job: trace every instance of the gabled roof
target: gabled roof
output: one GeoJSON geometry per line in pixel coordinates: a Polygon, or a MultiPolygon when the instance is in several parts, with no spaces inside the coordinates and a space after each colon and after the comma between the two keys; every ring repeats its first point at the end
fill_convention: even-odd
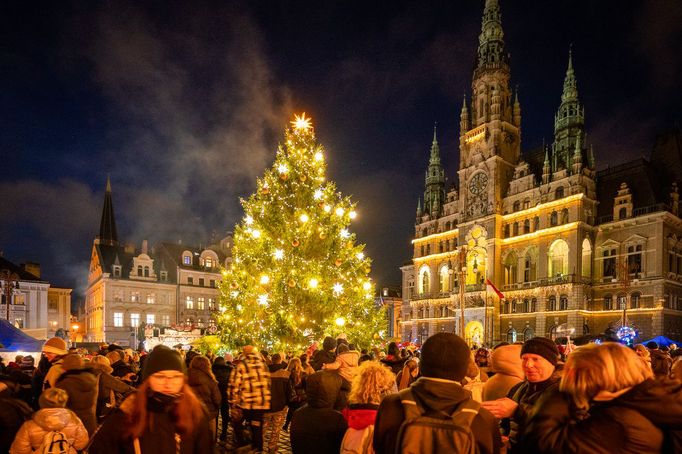
{"type": "MultiPolygon", "coordinates": [[[[134,257],[139,256],[139,250],[134,253],[126,252],[125,247],[116,245],[107,245],[101,244],[95,244],[101,267],[103,272],[112,274],[113,270],[113,265],[121,265],[121,279],[130,279],[134,257]]],[[[148,252],[148,255],[154,260],[153,265],[157,279],[160,280],[160,271],[164,269],[167,270],[171,268],[160,255],[148,252]]],[[[167,280],[162,283],[175,283],[175,273],[168,273],[167,280]]]]}
{"type": "Polygon", "coordinates": [[[655,172],[650,162],[642,158],[636,160],[598,171],[596,177],[598,194],[600,202],[598,206],[597,217],[608,216],[613,214],[614,199],[622,183],[626,183],[631,192],[634,209],[651,206],[660,203],[668,203],[671,184],[670,180],[655,172]]]}
{"type": "Polygon", "coordinates": [[[220,263],[224,264],[227,257],[225,253],[216,248],[210,247],[202,248],[170,242],[160,242],[156,247],[157,254],[175,266],[187,269],[192,269],[201,270],[203,269],[198,260],[193,260],[191,265],[185,265],[182,261],[182,256],[183,252],[188,251],[192,253],[194,257],[199,257],[203,251],[208,250],[215,252],[220,263]]]}

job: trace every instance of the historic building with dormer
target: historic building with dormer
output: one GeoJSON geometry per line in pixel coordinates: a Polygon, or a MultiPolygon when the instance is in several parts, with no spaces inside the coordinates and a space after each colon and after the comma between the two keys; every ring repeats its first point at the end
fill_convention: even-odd
{"type": "Polygon", "coordinates": [[[470,344],[492,344],[499,341],[522,341],[534,336],[560,337],[615,332],[624,324],[638,331],[640,340],[662,334],[675,338],[682,336],[682,222],[678,210],[678,183],[682,182],[682,135],[678,129],[658,137],[649,160],[641,159],[598,171],[594,149],[587,139],[584,107],[580,102],[572,52],[569,57],[558,108],[554,118],[554,136],[551,145],[532,150],[522,150],[522,117],[519,96],[510,89],[510,60],[505,48],[499,1],[486,0],[469,100],[465,97],[460,116],[458,187],[447,187],[435,129],[427,167],[423,199],[418,201],[412,262],[401,267],[403,303],[400,338],[421,341],[438,331],[462,332],[470,344]],[[462,327],[461,299],[465,301],[462,327]]]}
{"type": "Polygon", "coordinates": [[[218,290],[217,285],[221,278],[220,267],[229,264],[232,239],[230,235],[215,244],[205,247],[197,247],[165,242],[149,247],[146,239],[139,247],[119,242],[114,214],[111,184],[107,182],[99,235],[94,241],[91,256],[85,305],[85,341],[96,342],[111,342],[136,347],[141,340],[153,337],[157,339],[165,328],[183,331],[212,330],[217,309],[218,290]]]}

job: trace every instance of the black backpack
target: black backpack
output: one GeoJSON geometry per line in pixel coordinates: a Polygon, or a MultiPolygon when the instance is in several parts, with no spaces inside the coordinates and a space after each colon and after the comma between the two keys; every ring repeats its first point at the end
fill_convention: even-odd
{"type": "Polygon", "coordinates": [[[467,454],[477,454],[478,448],[471,427],[473,420],[479,412],[480,404],[472,399],[468,399],[460,404],[452,414],[426,409],[416,401],[409,387],[399,392],[405,415],[405,420],[400,427],[398,434],[396,448],[396,454],[426,454],[430,453],[467,454]]]}

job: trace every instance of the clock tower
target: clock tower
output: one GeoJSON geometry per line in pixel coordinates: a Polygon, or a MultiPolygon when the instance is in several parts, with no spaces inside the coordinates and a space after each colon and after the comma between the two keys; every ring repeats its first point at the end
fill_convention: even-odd
{"type": "Polygon", "coordinates": [[[520,131],[521,111],[517,93],[513,100],[509,84],[510,74],[509,57],[505,50],[499,3],[495,0],[486,0],[475,68],[473,73],[471,102],[469,107],[465,96],[460,117],[460,155],[459,178],[461,191],[459,211],[462,215],[461,223],[501,213],[501,201],[506,192],[515,167],[520,157],[520,131]]]}

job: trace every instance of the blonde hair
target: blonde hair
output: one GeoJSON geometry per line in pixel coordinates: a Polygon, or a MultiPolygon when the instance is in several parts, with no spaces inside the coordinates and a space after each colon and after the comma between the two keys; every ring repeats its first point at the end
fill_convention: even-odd
{"type": "Polygon", "coordinates": [[[357,373],[352,382],[351,390],[348,397],[349,404],[379,404],[384,396],[394,391],[395,383],[395,376],[390,369],[375,361],[364,361],[358,368],[357,373]]]}
{"type": "Polygon", "coordinates": [[[560,386],[560,390],[570,394],[574,402],[579,409],[588,409],[590,403],[597,394],[602,391],[613,393],[635,386],[653,377],[653,373],[632,349],[617,343],[609,342],[601,345],[592,344],[578,348],[569,356],[564,367],[560,386]]]}

